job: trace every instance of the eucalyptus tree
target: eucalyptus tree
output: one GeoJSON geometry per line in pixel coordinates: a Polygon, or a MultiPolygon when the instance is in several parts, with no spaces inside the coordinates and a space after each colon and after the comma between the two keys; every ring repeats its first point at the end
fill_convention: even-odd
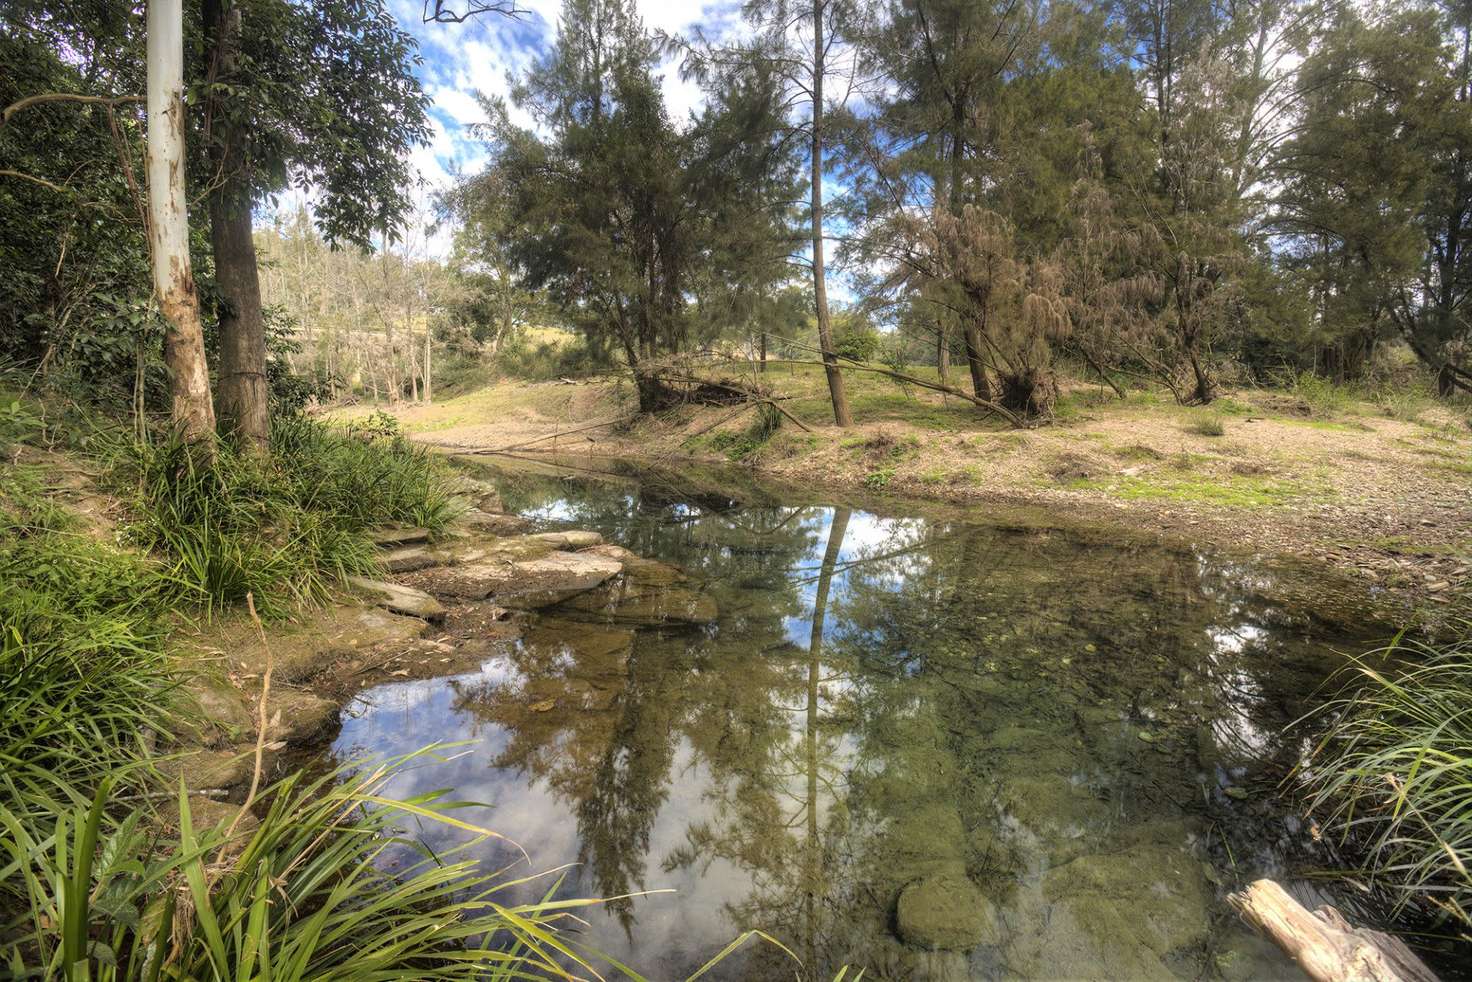
{"type": "Polygon", "coordinates": [[[172,419],[181,436],[189,442],[209,446],[215,426],[199,299],[191,267],[185,175],[185,137],[186,129],[183,74],[183,20],[181,0],[150,0],[147,8],[148,220],[154,287],[165,321],[164,356],[172,381],[172,419]]]}
{"type": "Polygon", "coordinates": [[[835,422],[841,427],[852,426],[853,419],[833,343],[832,320],[827,289],[827,243],[830,236],[825,222],[824,183],[834,146],[827,129],[829,117],[843,110],[858,81],[850,47],[869,10],[859,0],[813,0],[795,4],[784,0],[749,0],[742,9],[753,30],[751,38],[716,44],[699,34],[688,44],[680,44],[686,56],[685,70],[714,91],[727,91],[754,77],[778,86],[781,95],[769,125],[779,136],[779,147],[788,148],[805,141],[807,161],[808,257],[801,260],[811,271],[816,326],[835,422]],[[833,80],[844,93],[835,99],[824,87],[833,80]]]}
{"type": "Polygon", "coordinates": [[[414,39],[398,27],[381,0],[203,0],[204,63],[198,67],[203,110],[199,124],[209,160],[197,173],[208,191],[220,330],[219,395],[221,418],[242,440],[261,445],[268,439],[265,332],[252,231],[252,205],[292,184],[318,192],[313,214],[327,242],[369,248],[376,234],[386,241],[405,218],[408,206],[405,192],[413,177],[406,152],[428,137],[427,102],[412,71],[418,60],[414,39]]]}

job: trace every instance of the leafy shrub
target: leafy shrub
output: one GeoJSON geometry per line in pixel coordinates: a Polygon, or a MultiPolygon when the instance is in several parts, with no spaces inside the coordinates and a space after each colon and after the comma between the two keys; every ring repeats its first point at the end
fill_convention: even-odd
{"type": "Polygon", "coordinates": [[[1352,393],[1350,389],[1322,376],[1304,371],[1290,377],[1287,388],[1306,408],[1312,416],[1327,417],[1340,414],[1348,409],[1352,401],[1352,393]]]}
{"type": "Polygon", "coordinates": [[[515,342],[505,345],[496,356],[497,367],[507,375],[528,380],[543,381],[595,371],[602,366],[594,353],[580,337],[565,344],[551,341],[533,342],[519,338],[515,342]]]}
{"type": "Polygon", "coordinates": [[[1472,924],[1472,733],[1472,624],[1465,624],[1463,640],[1440,648],[1399,639],[1388,648],[1355,660],[1352,679],[1341,695],[1317,713],[1330,723],[1305,772],[1311,810],[1317,811],[1355,853],[1364,857],[1364,870],[1373,884],[1390,890],[1401,906],[1414,904],[1457,920],[1464,930],[1472,924]]]}
{"type": "Polygon", "coordinates": [[[856,327],[837,339],[834,346],[835,353],[843,357],[859,361],[873,361],[880,355],[883,348],[883,342],[878,332],[866,327],[856,327]]]}

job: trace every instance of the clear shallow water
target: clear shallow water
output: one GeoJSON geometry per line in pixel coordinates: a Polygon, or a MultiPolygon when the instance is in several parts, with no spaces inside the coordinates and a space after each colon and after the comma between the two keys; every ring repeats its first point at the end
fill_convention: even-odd
{"type": "MultiPolygon", "coordinates": [[[[728,492],[719,481],[610,480],[488,469],[509,509],[558,525],[590,528],[642,555],[680,566],[721,611],[713,625],[644,630],[585,610],[543,610],[519,641],[499,643],[475,673],[374,687],[347,709],[337,753],[404,754],[433,741],[474,741],[453,759],[403,773],[390,792],[403,796],[446,787],[487,807],[468,815],[524,846],[486,845],[485,862],[531,872],[569,865],[559,895],[609,897],[672,888],[589,913],[586,940],[653,978],[683,978],[745,930],[762,929],[781,941],[820,979],[846,964],[866,968],[869,978],[1007,978],[1300,977],[1294,967],[1239,925],[1224,894],[1261,874],[1280,877],[1325,858],[1274,787],[1312,735],[1283,728],[1309,707],[1322,680],[1375,634],[1348,635],[1304,600],[1306,585],[1285,574],[1200,553],[1112,543],[1095,534],[962,521],[953,514],[891,515],[728,492]]],[[[714,974],[732,978],[794,977],[799,965],[777,947],[752,942],[714,974]]],[[[455,842],[455,833],[428,831],[438,849],[455,842]]],[[[551,879],[527,887],[516,900],[544,894],[551,879]]]]}

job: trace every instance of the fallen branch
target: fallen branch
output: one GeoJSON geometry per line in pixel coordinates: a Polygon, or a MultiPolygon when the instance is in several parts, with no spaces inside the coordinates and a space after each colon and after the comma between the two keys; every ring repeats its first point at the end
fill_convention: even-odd
{"type": "Polygon", "coordinates": [[[1437,977],[1402,940],[1379,931],[1352,927],[1334,907],[1325,905],[1310,913],[1276,882],[1261,878],[1227,899],[1242,916],[1270,938],[1316,982],[1436,982],[1437,977]]]}

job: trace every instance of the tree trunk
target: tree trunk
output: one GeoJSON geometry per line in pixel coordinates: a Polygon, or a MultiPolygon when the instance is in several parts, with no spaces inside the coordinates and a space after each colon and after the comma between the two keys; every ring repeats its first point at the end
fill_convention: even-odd
{"type": "MultiPolygon", "coordinates": [[[[251,195],[241,142],[222,99],[216,95],[210,114],[210,159],[219,184],[210,194],[211,240],[219,299],[220,348],[218,386],[219,422],[223,431],[233,434],[245,446],[261,452],[269,446],[269,414],[264,323],[256,254],[252,234],[251,195]]],[[[240,6],[226,10],[221,0],[208,0],[204,8],[205,29],[211,32],[216,71],[228,77],[233,70],[241,27],[240,6]]]]}
{"type": "MultiPolygon", "coordinates": [[[[975,397],[990,401],[993,397],[982,356],[982,331],[974,318],[963,318],[962,330],[968,367],[975,397]]],[[[962,212],[964,142],[962,131],[965,121],[961,114],[961,105],[958,101],[954,107],[952,124],[953,128],[951,147],[950,168],[949,207],[953,217],[959,218],[962,212]]]]}
{"type": "Polygon", "coordinates": [[[767,344],[767,333],[764,331],[760,333],[759,344],[759,360],[758,371],[764,373],[766,370],[768,342],[767,344]]]}
{"type": "Polygon", "coordinates": [[[147,7],[147,167],[149,210],[149,233],[154,287],[166,325],[163,356],[170,375],[173,424],[186,441],[209,446],[216,427],[204,346],[200,306],[190,260],[185,174],[185,114],[182,78],[183,49],[182,0],[149,0],[147,7]]]}
{"type": "Polygon", "coordinates": [[[431,380],[432,370],[431,360],[432,356],[432,334],[427,319],[425,332],[423,366],[422,389],[423,402],[427,404],[432,403],[432,384],[431,380]]]}
{"type": "Polygon", "coordinates": [[[813,0],[814,40],[811,134],[811,206],[813,279],[819,344],[837,426],[847,428],[853,424],[842,376],[834,353],[827,296],[824,258],[822,177],[823,173],[822,101],[825,48],[823,32],[823,11],[826,0],[813,0]]]}

